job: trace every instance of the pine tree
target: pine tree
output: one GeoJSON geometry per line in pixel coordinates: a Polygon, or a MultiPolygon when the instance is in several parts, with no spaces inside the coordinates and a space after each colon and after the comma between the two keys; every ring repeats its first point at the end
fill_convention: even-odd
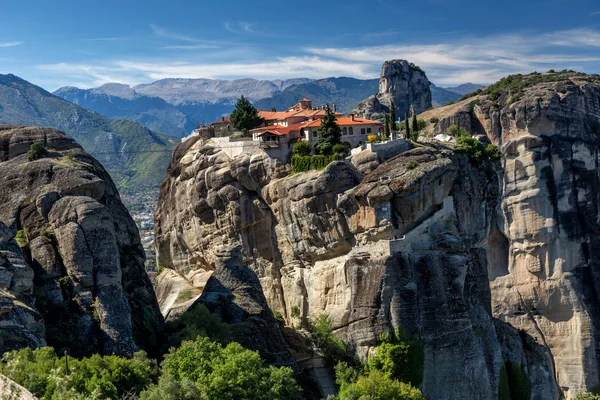
{"type": "Polygon", "coordinates": [[[265,121],[259,115],[257,109],[253,106],[251,102],[242,95],[237,101],[235,110],[231,114],[230,118],[234,129],[240,130],[246,132],[261,125],[265,121]]]}
{"type": "Polygon", "coordinates": [[[341,143],[341,129],[336,122],[336,117],[335,115],[328,105],[326,107],[326,115],[321,119],[321,124],[318,129],[318,135],[317,142],[315,146],[316,150],[319,154],[328,155],[332,155],[333,146],[341,143]]]}
{"type": "Polygon", "coordinates": [[[397,131],[398,129],[396,121],[397,120],[396,115],[395,106],[393,101],[391,101],[391,108],[390,125],[390,129],[393,131],[397,131]]]}
{"type": "Polygon", "coordinates": [[[405,126],[405,137],[408,139],[410,139],[410,128],[408,114],[405,114],[405,120],[404,118],[405,126]]]}

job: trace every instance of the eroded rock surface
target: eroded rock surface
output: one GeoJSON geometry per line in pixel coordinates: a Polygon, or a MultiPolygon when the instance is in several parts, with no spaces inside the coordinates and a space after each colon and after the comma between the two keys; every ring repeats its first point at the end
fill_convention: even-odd
{"type": "Polygon", "coordinates": [[[156,345],[158,330],[162,320],[150,281],[144,269],[144,253],[135,224],[120,200],[117,190],[103,167],[62,132],[47,128],[0,125],[0,281],[5,317],[0,325],[0,336],[5,339],[4,350],[26,346],[52,345],[57,348],[69,348],[74,355],[95,353],[129,355],[141,347],[151,351],[156,345]],[[44,144],[47,152],[31,159],[27,155],[31,144],[38,141],[44,144]],[[22,338],[21,343],[11,343],[12,337],[22,338]]]}
{"type": "Polygon", "coordinates": [[[176,273],[176,280],[183,279],[202,292],[197,299],[239,325],[250,320],[257,335],[271,334],[269,348],[256,337],[248,345],[270,355],[285,346],[278,336],[263,329],[273,322],[271,312],[280,313],[289,325],[303,328],[309,319],[324,313],[332,316],[336,334],[354,345],[359,356],[365,357],[382,332],[401,326],[423,343],[425,356],[423,390],[428,399],[497,398],[500,372],[505,362],[518,363],[532,380],[532,399],[558,398],[550,357],[532,338],[493,317],[488,274],[489,241],[500,201],[499,166],[483,168],[471,165],[464,156],[456,156],[451,148],[439,146],[419,147],[364,170],[364,175],[347,161],[334,162],[322,171],[312,171],[287,177],[276,176],[268,159],[259,153],[231,159],[211,142],[192,137],[176,149],[161,190],[155,228],[159,264],[169,269],[159,276],[157,291],[163,312],[168,315],[170,306],[180,309],[181,303],[170,303],[174,290],[164,290],[170,296],[160,297],[162,287],[169,285],[168,274],[176,273]],[[185,278],[213,273],[208,281],[185,278]]]}
{"type": "Polygon", "coordinates": [[[452,124],[458,124],[475,133],[483,133],[502,150],[501,200],[489,239],[488,268],[494,316],[526,332],[545,346],[554,363],[556,378],[566,398],[599,385],[600,309],[599,222],[600,218],[598,157],[600,141],[600,76],[573,73],[522,76],[523,81],[532,83],[519,91],[506,89],[493,96],[476,96],[452,107],[428,112],[423,118],[442,117],[432,133],[439,133],[452,124]]]}
{"type": "Polygon", "coordinates": [[[383,121],[386,113],[390,115],[392,101],[395,107],[396,116],[401,119],[411,112],[411,107],[414,107],[416,113],[420,113],[432,107],[432,97],[430,87],[430,83],[424,71],[417,66],[405,60],[393,60],[384,62],[382,68],[378,93],[366,99],[357,106],[353,112],[362,118],[373,119],[383,121]]]}

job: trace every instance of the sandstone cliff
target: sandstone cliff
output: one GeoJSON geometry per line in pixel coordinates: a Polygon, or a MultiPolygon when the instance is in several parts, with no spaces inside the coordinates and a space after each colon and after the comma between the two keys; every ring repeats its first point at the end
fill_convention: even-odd
{"type": "Polygon", "coordinates": [[[175,151],[162,186],[155,226],[158,264],[167,268],[158,279],[157,293],[163,314],[181,312],[194,301],[204,302],[236,324],[252,323],[255,334],[247,339],[258,341],[260,335],[270,335],[269,349],[259,342],[247,343],[283,363],[290,359],[280,334],[270,329],[271,311],[281,313],[288,324],[303,328],[309,319],[325,312],[333,318],[336,334],[355,346],[358,354],[364,358],[381,332],[401,326],[423,343],[425,356],[423,390],[428,399],[497,398],[501,368],[507,363],[519,364],[530,378],[533,400],[558,398],[551,362],[541,345],[508,324],[493,317],[488,272],[490,242],[498,216],[500,185],[496,167],[477,168],[444,146],[418,147],[373,167],[364,176],[348,161],[333,162],[324,170],[287,176],[262,153],[248,154],[231,159],[214,143],[195,137],[181,144],[175,151]],[[195,299],[180,296],[182,290],[193,292],[195,299]]]}
{"type": "Polygon", "coordinates": [[[600,138],[600,76],[574,73],[549,73],[510,77],[489,88],[484,94],[467,99],[455,105],[425,113],[423,119],[439,118],[439,124],[429,126],[430,133],[442,133],[449,125],[458,124],[475,133],[484,134],[502,149],[502,162],[499,205],[489,238],[488,273],[491,290],[493,315],[528,333],[546,348],[555,366],[556,378],[566,398],[599,385],[600,341],[599,253],[600,245],[600,180],[598,171],[600,138]]]}
{"type": "Polygon", "coordinates": [[[53,129],[0,124],[0,275],[0,295],[2,319],[0,326],[0,349],[4,351],[25,346],[52,345],[58,349],[69,348],[74,355],[95,353],[129,355],[141,347],[151,351],[156,344],[158,329],[162,320],[150,281],[144,270],[144,253],[135,224],[120,200],[117,190],[103,167],[63,133],[53,129]],[[42,142],[47,150],[32,159],[27,154],[33,142],[42,142]]]}
{"type": "Polygon", "coordinates": [[[386,113],[390,114],[392,101],[394,105],[397,118],[403,119],[405,115],[410,114],[413,105],[416,113],[420,113],[432,107],[432,96],[430,86],[431,85],[424,71],[415,65],[404,60],[393,60],[384,62],[382,68],[378,93],[366,99],[357,106],[353,112],[362,118],[373,119],[383,121],[386,113]]]}

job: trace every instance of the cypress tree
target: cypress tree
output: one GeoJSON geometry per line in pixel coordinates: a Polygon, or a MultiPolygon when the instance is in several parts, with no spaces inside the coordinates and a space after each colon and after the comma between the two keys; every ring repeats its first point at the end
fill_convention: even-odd
{"type": "Polygon", "coordinates": [[[404,118],[405,126],[405,137],[408,139],[410,139],[410,128],[408,114],[405,114],[405,120],[404,118]]]}
{"type": "Polygon", "coordinates": [[[397,131],[398,129],[396,121],[397,120],[396,115],[395,106],[393,101],[391,101],[391,111],[390,122],[391,124],[390,129],[393,131],[397,131]]]}
{"type": "Polygon", "coordinates": [[[412,130],[413,134],[415,134],[419,131],[417,117],[415,113],[413,113],[412,118],[412,130]]]}
{"type": "Polygon", "coordinates": [[[383,138],[385,139],[389,138],[390,128],[390,117],[386,112],[385,117],[384,129],[383,138]]]}
{"type": "Polygon", "coordinates": [[[321,119],[321,124],[318,129],[318,135],[317,142],[315,146],[316,151],[320,154],[327,155],[332,155],[333,146],[337,144],[341,144],[341,129],[336,122],[336,116],[327,104],[325,116],[321,119]]]}

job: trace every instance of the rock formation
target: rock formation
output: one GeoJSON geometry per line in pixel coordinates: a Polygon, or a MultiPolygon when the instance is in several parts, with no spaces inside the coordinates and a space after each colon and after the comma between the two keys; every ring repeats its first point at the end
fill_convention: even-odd
{"type": "Polygon", "coordinates": [[[194,137],[177,147],[162,185],[155,227],[158,264],[167,268],[159,277],[157,291],[163,314],[169,315],[172,309],[182,312],[188,299],[177,302],[177,288],[194,288],[196,299],[239,324],[252,323],[255,334],[248,345],[270,355],[282,363],[289,358],[277,332],[265,330],[273,318],[267,307],[283,316],[288,324],[304,328],[309,319],[324,313],[332,317],[336,334],[355,346],[358,355],[365,357],[383,331],[401,327],[422,341],[425,359],[422,389],[428,399],[497,398],[503,365],[516,364],[529,376],[533,400],[558,398],[551,361],[540,344],[503,321],[493,318],[488,273],[488,257],[499,205],[499,178],[492,165],[487,169],[471,165],[464,156],[455,155],[452,149],[440,146],[420,147],[378,164],[373,162],[364,175],[347,161],[336,161],[323,170],[287,176],[262,153],[246,154],[230,159],[215,142],[194,137]],[[256,336],[269,334],[269,349],[256,336]],[[217,310],[223,301],[226,311],[217,310]]]}
{"type": "Polygon", "coordinates": [[[397,118],[402,119],[411,112],[411,107],[414,107],[416,113],[421,113],[432,107],[432,96],[430,86],[431,85],[425,73],[417,66],[405,60],[386,61],[383,65],[379,85],[379,89],[378,93],[366,99],[357,106],[353,112],[357,115],[363,118],[372,119],[383,121],[386,113],[390,114],[392,101],[394,105],[397,118]]]}
{"type": "Polygon", "coordinates": [[[151,351],[156,344],[158,329],[162,320],[150,281],[144,269],[145,256],[135,224],[121,202],[114,184],[102,166],[71,139],[55,129],[0,124],[0,297],[3,322],[0,326],[1,350],[7,350],[27,346],[51,345],[58,349],[69,348],[74,356],[93,353],[129,355],[141,347],[151,351]],[[32,153],[30,146],[37,141],[43,143],[43,147],[32,153]]]}
{"type": "Polygon", "coordinates": [[[449,125],[458,124],[475,133],[484,134],[502,150],[500,201],[489,237],[488,274],[491,290],[493,315],[530,335],[545,347],[554,364],[556,378],[566,398],[572,398],[579,392],[599,385],[600,343],[600,298],[598,294],[600,275],[598,252],[600,248],[600,181],[598,169],[600,138],[600,76],[574,73],[549,73],[513,77],[493,86],[480,96],[473,97],[455,105],[425,113],[422,117],[426,120],[437,118],[440,122],[429,128],[432,133],[442,133],[449,125]]]}

